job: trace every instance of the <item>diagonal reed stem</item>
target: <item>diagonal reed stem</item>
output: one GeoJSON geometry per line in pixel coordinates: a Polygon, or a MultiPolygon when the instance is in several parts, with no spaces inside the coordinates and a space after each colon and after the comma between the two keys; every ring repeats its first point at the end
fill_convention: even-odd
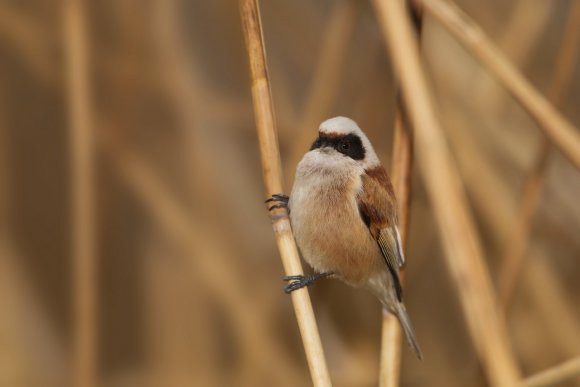
{"type": "Polygon", "coordinates": [[[566,381],[569,379],[576,377],[580,375],[580,357],[576,357],[556,366],[538,373],[532,376],[527,378],[522,382],[521,387],[544,387],[553,386],[566,381]]]}
{"type": "Polygon", "coordinates": [[[395,71],[401,85],[403,95],[415,135],[415,147],[421,172],[433,207],[443,243],[448,269],[455,284],[470,336],[491,386],[514,386],[521,377],[512,353],[502,315],[495,302],[495,297],[481,246],[457,169],[451,158],[448,147],[434,109],[420,59],[418,43],[405,12],[404,0],[374,0],[375,9],[386,40],[395,71]]]}
{"type": "MultiPolygon", "coordinates": [[[[544,137],[531,170],[526,177],[520,205],[511,233],[507,239],[502,261],[502,265],[499,272],[498,281],[499,294],[502,305],[505,310],[511,302],[516,284],[526,260],[526,248],[529,244],[534,215],[539,205],[543,186],[545,181],[547,167],[552,148],[552,143],[544,137]]],[[[548,99],[558,108],[562,103],[568,90],[576,61],[580,39],[580,1],[572,4],[564,32],[562,41],[557,58],[551,86],[548,92],[548,99]]]]}
{"type": "Polygon", "coordinates": [[[72,217],[71,221],[73,265],[73,286],[74,290],[73,309],[73,373],[72,377],[73,385],[81,387],[91,387],[96,385],[97,371],[97,323],[96,314],[97,304],[94,200],[94,148],[87,53],[86,24],[83,9],[84,4],[82,0],[66,0],[64,4],[64,32],[69,105],[69,131],[71,150],[70,158],[72,201],[72,217]]]}
{"type": "Polygon", "coordinates": [[[580,168],[580,131],[558,112],[508,60],[488,38],[479,26],[467,15],[454,4],[443,0],[422,0],[425,9],[437,19],[466,47],[473,56],[481,62],[529,113],[557,149],[561,151],[572,163],[576,168],[580,168]]]}
{"type": "MultiPolygon", "coordinates": [[[[270,88],[267,72],[267,68],[259,9],[257,0],[240,0],[240,6],[243,29],[250,66],[255,117],[262,162],[262,169],[267,197],[282,192],[282,184],[281,167],[270,88]]],[[[331,386],[330,379],[311,303],[307,289],[302,289],[292,292],[291,296],[314,386],[331,386]]],[[[303,273],[296,245],[292,233],[288,216],[286,209],[276,209],[271,212],[271,218],[277,244],[285,271],[289,275],[297,275],[303,273]]]]}

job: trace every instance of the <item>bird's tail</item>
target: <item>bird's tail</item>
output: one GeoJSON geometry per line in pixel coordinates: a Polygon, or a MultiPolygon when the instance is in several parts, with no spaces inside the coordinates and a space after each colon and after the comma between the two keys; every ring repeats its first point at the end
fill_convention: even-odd
{"type": "Polygon", "coordinates": [[[411,347],[419,359],[419,360],[423,360],[423,355],[421,350],[416,339],[414,331],[405,307],[403,303],[400,301],[397,305],[397,316],[399,320],[405,334],[408,345],[411,347]]]}

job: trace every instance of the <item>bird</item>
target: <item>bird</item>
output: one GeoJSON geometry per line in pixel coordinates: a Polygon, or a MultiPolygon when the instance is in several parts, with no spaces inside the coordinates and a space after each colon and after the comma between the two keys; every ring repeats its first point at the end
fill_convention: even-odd
{"type": "Polygon", "coordinates": [[[285,289],[286,293],[311,285],[321,278],[337,278],[351,286],[365,288],[377,297],[387,311],[397,316],[409,346],[420,360],[423,356],[404,304],[399,269],[406,263],[400,236],[396,199],[391,181],[366,135],[353,119],[338,116],[325,121],[320,125],[317,138],[297,166],[294,183],[290,196],[279,194],[272,195],[266,202],[275,202],[270,209],[285,207],[288,211],[293,232],[302,258],[315,270],[314,276],[296,275],[284,277],[288,284],[285,289]]]}

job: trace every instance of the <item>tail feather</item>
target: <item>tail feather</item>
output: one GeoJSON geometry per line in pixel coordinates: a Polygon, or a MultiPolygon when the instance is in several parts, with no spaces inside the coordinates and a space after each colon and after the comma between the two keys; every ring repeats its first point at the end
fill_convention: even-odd
{"type": "Polygon", "coordinates": [[[411,347],[419,359],[419,360],[423,360],[423,355],[421,350],[416,339],[414,331],[405,307],[402,302],[398,303],[397,310],[397,316],[405,334],[408,345],[411,347]]]}

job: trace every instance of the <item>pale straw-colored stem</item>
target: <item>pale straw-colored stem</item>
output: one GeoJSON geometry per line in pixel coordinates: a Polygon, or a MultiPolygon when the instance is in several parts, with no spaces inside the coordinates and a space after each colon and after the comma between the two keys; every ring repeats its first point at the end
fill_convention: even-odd
{"type": "Polygon", "coordinates": [[[80,0],[68,0],[63,3],[64,9],[64,33],[69,110],[70,161],[72,199],[71,220],[73,267],[73,349],[72,353],[73,369],[72,381],[74,386],[91,387],[97,385],[97,324],[96,255],[94,199],[94,147],[87,50],[86,18],[84,16],[84,3],[80,0]]]}
{"type": "MultiPolygon", "coordinates": [[[[496,43],[507,55],[513,65],[520,68],[527,67],[533,59],[538,42],[547,31],[548,26],[560,4],[552,1],[538,2],[531,6],[529,0],[516,0],[509,2],[514,5],[509,11],[508,20],[501,22],[501,32],[496,43]]],[[[473,79],[472,92],[471,94],[478,106],[485,106],[485,113],[490,117],[497,117],[505,106],[510,106],[507,102],[509,95],[503,92],[503,87],[485,71],[480,69],[473,79]]],[[[486,8],[491,9],[493,5],[489,4],[486,8]]]]}
{"type": "Polygon", "coordinates": [[[474,21],[454,4],[443,0],[422,0],[425,9],[439,21],[466,47],[473,56],[481,62],[529,113],[557,149],[561,151],[576,167],[580,169],[580,131],[559,113],[505,57],[474,21]]]}
{"type": "MultiPolygon", "coordinates": [[[[398,206],[399,224],[399,229],[404,251],[406,253],[406,245],[409,226],[412,182],[413,149],[412,136],[405,110],[403,98],[399,92],[397,103],[397,109],[395,117],[394,134],[392,156],[391,175],[398,206]]],[[[379,382],[380,387],[396,387],[400,384],[402,331],[398,319],[394,315],[383,310],[380,371],[379,382]]],[[[413,1],[409,5],[409,10],[415,21],[415,29],[419,37],[421,36],[422,25],[422,11],[419,4],[413,1]]],[[[400,274],[403,285],[405,277],[405,267],[403,267],[400,274]]]]}
{"type": "MultiPolygon", "coordinates": [[[[545,180],[549,157],[552,149],[551,143],[548,139],[544,138],[541,145],[531,170],[526,178],[518,212],[511,232],[506,241],[500,270],[498,283],[500,299],[503,307],[507,308],[513,297],[516,284],[526,260],[526,249],[529,244],[530,236],[533,224],[534,215],[540,202],[541,194],[545,180]]],[[[575,65],[580,41],[580,1],[576,1],[571,7],[558,55],[551,85],[548,95],[549,100],[557,107],[561,105],[569,88],[575,65]]]]}
{"type": "MultiPolygon", "coordinates": [[[[409,223],[412,182],[412,166],[413,154],[412,135],[408,125],[408,121],[404,119],[404,113],[401,99],[399,99],[398,108],[395,119],[391,174],[394,189],[398,204],[399,228],[404,251],[406,252],[406,246],[409,223]]],[[[396,316],[383,310],[381,349],[381,364],[379,382],[380,387],[394,387],[399,385],[400,375],[402,333],[399,322],[396,316]]],[[[401,272],[401,280],[404,281],[404,268],[401,272]]]]}
{"type": "MultiPolygon", "coordinates": [[[[473,124],[471,115],[456,114],[451,116],[449,126],[445,128],[448,132],[448,138],[453,141],[453,149],[474,206],[485,229],[496,244],[501,243],[510,232],[511,222],[515,217],[516,209],[510,193],[509,184],[500,178],[486,156],[480,144],[465,128],[473,124]]],[[[522,278],[522,291],[527,296],[535,311],[535,316],[546,330],[545,335],[553,341],[554,346],[570,357],[575,355],[580,347],[580,329],[573,313],[575,309],[554,267],[550,263],[550,257],[540,249],[531,249],[527,267],[522,278]]]]}
{"type": "Polygon", "coordinates": [[[502,314],[495,303],[495,297],[489,274],[485,262],[481,245],[456,166],[453,162],[430,97],[428,85],[419,56],[418,43],[405,12],[404,0],[373,0],[374,4],[388,47],[396,75],[400,82],[404,99],[414,131],[414,145],[421,172],[435,213],[445,252],[444,256],[452,279],[455,285],[470,336],[491,386],[513,386],[520,380],[520,374],[511,350],[502,314]]]}
{"type": "Polygon", "coordinates": [[[576,377],[580,375],[580,357],[576,357],[550,369],[541,372],[526,379],[521,383],[520,387],[542,387],[553,386],[566,381],[569,379],[576,377]]]}
{"type": "MultiPolygon", "coordinates": [[[[395,119],[392,157],[391,174],[398,205],[399,225],[404,252],[406,252],[406,245],[410,213],[412,166],[412,137],[408,122],[405,118],[403,99],[399,93],[395,119]]],[[[394,315],[383,310],[381,350],[381,361],[379,383],[380,387],[396,387],[400,384],[401,362],[401,353],[402,333],[398,319],[394,315]]],[[[404,284],[405,274],[405,268],[401,269],[401,280],[404,284]]],[[[421,17],[419,8],[415,8],[416,17],[421,17]]],[[[416,30],[420,35],[420,26],[416,25],[416,30]]]]}
{"type": "MultiPolygon", "coordinates": [[[[243,29],[250,65],[255,118],[261,155],[262,169],[267,197],[283,192],[282,185],[281,166],[270,87],[268,79],[266,59],[258,4],[256,0],[240,0],[240,5],[243,29]]],[[[291,296],[314,386],[331,386],[330,377],[325,360],[320,338],[307,288],[292,292],[291,296]]],[[[270,212],[273,227],[279,251],[286,274],[291,275],[301,275],[303,272],[296,244],[291,229],[287,210],[282,208],[270,212]]]]}

